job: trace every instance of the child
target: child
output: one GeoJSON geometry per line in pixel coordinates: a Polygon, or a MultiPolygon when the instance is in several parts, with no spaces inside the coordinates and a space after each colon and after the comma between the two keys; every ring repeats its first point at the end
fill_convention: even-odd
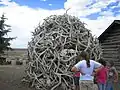
{"type": "Polygon", "coordinates": [[[76,72],[73,76],[75,85],[75,90],[79,90],[79,84],[80,72],[76,72]]]}
{"type": "Polygon", "coordinates": [[[108,78],[107,76],[108,80],[107,78],[106,90],[111,90],[112,89],[113,90],[113,86],[114,82],[117,82],[118,80],[118,74],[116,68],[114,66],[114,62],[112,60],[108,62],[108,78]]]}
{"type": "MultiPolygon", "coordinates": [[[[79,90],[79,83],[80,75],[80,71],[77,72],[76,71],[74,75],[73,75],[75,86],[74,90],[79,90]]],[[[81,58],[78,56],[77,55],[76,62],[77,64],[79,62],[81,58]]]]}
{"type": "Polygon", "coordinates": [[[107,77],[107,73],[106,62],[102,59],[101,58],[98,62],[102,64],[104,66],[96,72],[96,79],[98,87],[98,90],[105,90],[106,86],[107,77]]]}

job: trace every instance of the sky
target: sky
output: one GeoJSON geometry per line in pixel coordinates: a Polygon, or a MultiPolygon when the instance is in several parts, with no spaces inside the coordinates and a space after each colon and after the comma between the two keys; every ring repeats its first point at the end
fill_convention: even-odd
{"type": "Polygon", "coordinates": [[[17,37],[15,40],[11,41],[11,47],[14,48],[27,48],[27,45],[30,40],[31,42],[32,33],[39,23],[42,23],[43,19],[51,15],[60,15],[64,14],[66,10],[70,8],[70,9],[68,12],[69,15],[72,15],[77,17],[83,22],[87,24],[86,27],[86,28],[90,29],[92,34],[98,37],[102,34],[107,27],[115,20],[120,20],[120,0],[0,0],[0,14],[1,16],[4,12],[5,14],[5,15],[8,19],[6,22],[6,24],[11,25],[11,29],[12,29],[10,33],[8,33],[8,36],[17,37]]]}

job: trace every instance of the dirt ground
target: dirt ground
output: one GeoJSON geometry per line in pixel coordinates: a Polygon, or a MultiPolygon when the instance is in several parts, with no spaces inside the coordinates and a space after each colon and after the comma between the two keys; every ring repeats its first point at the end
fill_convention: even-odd
{"type": "MultiPolygon", "coordinates": [[[[36,90],[33,88],[29,88],[28,85],[21,83],[21,80],[25,74],[24,69],[25,71],[25,66],[15,66],[4,65],[0,66],[0,90],[36,90]]],[[[97,90],[96,88],[95,90],[97,90]]]]}
{"type": "MultiPolygon", "coordinates": [[[[25,71],[24,73],[25,67],[26,66],[12,66],[4,65],[0,65],[0,90],[36,90],[33,88],[29,88],[28,85],[21,83],[21,79],[25,76],[25,71]]],[[[120,84],[117,84],[115,85],[116,89],[114,90],[120,90],[120,84]]],[[[94,89],[97,90],[97,87],[96,84],[94,89]]]]}
{"type": "Polygon", "coordinates": [[[25,72],[24,73],[25,67],[23,66],[9,66],[5,65],[7,66],[0,66],[0,90],[35,90],[33,88],[29,88],[28,85],[26,85],[22,83],[21,82],[22,77],[24,76],[25,72]]]}

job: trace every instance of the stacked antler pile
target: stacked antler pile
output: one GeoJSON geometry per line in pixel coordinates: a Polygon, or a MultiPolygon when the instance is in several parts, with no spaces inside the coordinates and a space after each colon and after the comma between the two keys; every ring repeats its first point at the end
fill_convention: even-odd
{"type": "Polygon", "coordinates": [[[64,89],[60,89],[62,90],[71,90],[71,87],[73,83],[72,74],[70,70],[71,68],[75,63],[76,56],[82,51],[87,51],[90,53],[91,57],[93,57],[97,60],[99,57],[100,59],[101,50],[99,46],[99,43],[97,39],[93,37],[89,30],[85,28],[84,23],[83,23],[77,18],[76,17],[65,14],[63,15],[53,15],[49,17],[48,17],[44,20],[43,24],[38,26],[33,33],[33,37],[31,42],[29,42],[28,46],[29,64],[27,70],[27,76],[28,80],[32,83],[31,85],[41,90],[58,90],[58,86],[60,88],[60,85],[62,88],[64,84],[64,89]]]}

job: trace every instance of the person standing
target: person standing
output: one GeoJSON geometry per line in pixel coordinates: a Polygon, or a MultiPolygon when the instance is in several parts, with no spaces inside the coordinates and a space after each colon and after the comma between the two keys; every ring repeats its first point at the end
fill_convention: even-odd
{"type": "MultiPolygon", "coordinates": [[[[75,87],[74,85],[74,90],[79,90],[79,81],[80,75],[80,71],[78,71],[74,73],[73,76],[75,87]]],[[[78,63],[80,60],[79,55],[76,59],[76,63],[78,63]]]]}
{"type": "Polygon", "coordinates": [[[114,66],[114,62],[112,60],[108,62],[108,74],[106,86],[106,90],[114,90],[113,87],[114,83],[118,82],[118,73],[115,67],[114,66]]]}
{"type": "Polygon", "coordinates": [[[73,75],[75,87],[74,90],[79,90],[79,81],[80,75],[80,71],[77,72],[76,71],[74,75],[73,75]]]}
{"type": "Polygon", "coordinates": [[[94,69],[100,68],[103,66],[101,64],[93,60],[90,60],[89,55],[87,52],[83,51],[82,51],[80,55],[80,56],[82,60],[77,63],[77,64],[72,67],[71,71],[75,72],[80,71],[81,72],[80,79],[79,78],[80,84],[79,83],[80,87],[80,90],[94,90],[93,87],[94,89],[93,84],[94,86],[93,77],[94,79],[93,73],[94,69]]]}
{"type": "Polygon", "coordinates": [[[96,81],[98,86],[98,90],[105,90],[106,86],[107,76],[107,71],[108,71],[106,66],[106,62],[102,59],[101,58],[98,62],[102,64],[104,66],[96,72],[96,81]]]}

